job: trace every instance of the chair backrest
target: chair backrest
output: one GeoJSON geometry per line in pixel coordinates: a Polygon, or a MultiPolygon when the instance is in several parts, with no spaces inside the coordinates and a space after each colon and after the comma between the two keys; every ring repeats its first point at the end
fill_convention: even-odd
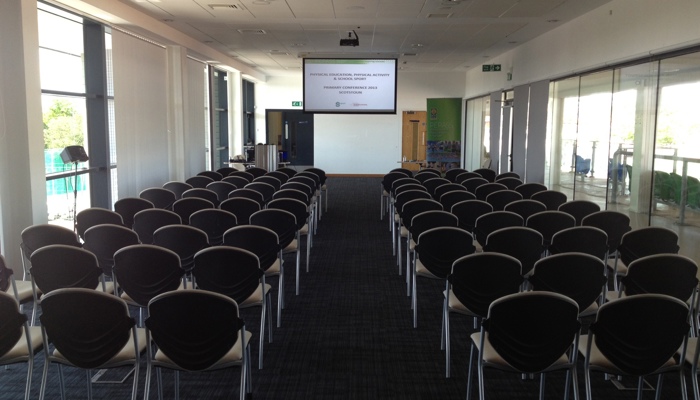
{"type": "Polygon", "coordinates": [[[510,177],[504,177],[496,180],[496,182],[505,185],[508,189],[513,190],[514,190],[519,186],[523,184],[522,180],[518,178],[508,176],[510,177]]]}
{"type": "Polygon", "coordinates": [[[496,300],[490,306],[487,318],[482,325],[488,336],[490,342],[502,358],[515,369],[524,373],[536,373],[544,370],[565,354],[574,343],[580,328],[578,317],[578,307],[572,299],[558,293],[531,291],[507,295],[496,300]]]}
{"type": "MultiPolygon", "coordinates": [[[[420,190],[426,192],[427,194],[427,189],[422,185],[419,183],[408,183],[395,187],[393,190],[393,195],[396,197],[402,193],[406,191],[416,190],[420,190]]],[[[402,180],[400,180],[395,181],[398,182],[402,180]]]]}
{"type": "Polygon", "coordinates": [[[203,231],[197,228],[186,225],[170,225],[157,229],[153,235],[153,244],[170,250],[179,255],[181,268],[186,271],[190,271],[193,267],[193,259],[195,254],[199,251],[209,246],[207,234],[203,231]]]}
{"type": "Polygon", "coordinates": [[[150,336],[161,351],[175,364],[186,370],[195,371],[205,370],[213,365],[228,353],[237,341],[245,337],[244,324],[240,317],[237,303],[229,297],[217,293],[201,290],[188,289],[164,293],[155,297],[148,305],[149,316],[145,322],[150,336]]]}
{"type": "MultiPolygon", "coordinates": [[[[207,188],[194,188],[183,192],[182,197],[180,200],[188,198],[197,198],[206,200],[212,203],[216,207],[220,201],[217,193],[207,188]]],[[[211,183],[217,183],[216,181],[211,183]]],[[[175,205],[172,206],[175,208],[175,205]]]]}
{"type": "Polygon", "coordinates": [[[270,176],[276,178],[280,181],[280,184],[286,183],[290,177],[285,173],[281,171],[269,171],[263,176],[270,176]]]}
{"type": "Polygon", "coordinates": [[[570,214],[576,218],[577,225],[581,225],[581,223],[584,217],[593,213],[600,211],[601,209],[599,205],[589,200],[570,200],[565,203],[561,204],[558,209],[559,210],[570,214]]]}
{"type": "Polygon", "coordinates": [[[416,250],[418,254],[418,258],[428,271],[437,277],[444,279],[450,274],[454,262],[462,257],[475,252],[472,235],[467,231],[457,227],[439,227],[425,230],[417,237],[416,244],[416,250]]]}
{"type": "Polygon", "coordinates": [[[407,176],[409,177],[413,177],[414,173],[413,171],[406,168],[395,168],[390,171],[391,172],[399,172],[403,173],[407,176]]]}
{"type": "Polygon", "coordinates": [[[602,210],[586,216],[582,220],[582,226],[593,226],[605,231],[608,236],[608,251],[612,253],[616,252],[623,235],[631,230],[630,221],[629,216],[618,211],[606,210],[602,210]]]}
{"type": "Polygon", "coordinates": [[[253,175],[253,179],[264,175],[268,172],[266,169],[259,167],[251,167],[245,170],[250,174],[253,175]]]}
{"type": "Polygon", "coordinates": [[[196,175],[186,179],[185,182],[189,184],[194,188],[206,188],[206,185],[210,183],[215,181],[215,180],[207,176],[200,175],[196,175]]]}
{"type": "Polygon", "coordinates": [[[32,253],[39,248],[52,244],[60,244],[78,247],[82,246],[75,232],[72,230],[59,225],[45,224],[37,224],[25,228],[21,233],[21,242],[20,247],[25,258],[29,259],[32,253]]]}
{"type": "Polygon", "coordinates": [[[238,188],[234,183],[223,181],[219,181],[213,182],[207,185],[206,189],[213,191],[217,196],[217,204],[227,199],[230,192],[238,188]]]}
{"type": "Polygon", "coordinates": [[[235,214],[221,209],[204,209],[195,212],[190,216],[189,225],[204,231],[207,235],[209,245],[214,246],[222,243],[224,234],[227,230],[236,226],[237,224],[237,218],[235,214]]]}
{"type": "Polygon", "coordinates": [[[460,227],[470,232],[473,232],[477,219],[481,216],[492,212],[493,208],[490,204],[484,201],[474,199],[472,200],[467,200],[459,202],[453,205],[450,211],[458,217],[459,221],[460,227]]]}
{"type": "Polygon", "coordinates": [[[462,191],[467,192],[465,187],[459,184],[455,183],[446,183],[435,188],[434,194],[434,198],[439,201],[443,194],[444,194],[451,191],[462,191]]]}
{"type": "Polygon", "coordinates": [[[139,197],[151,201],[154,205],[154,207],[164,209],[170,209],[172,205],[178,198],[175,192],[161,187],[151,187],[143,190],[139,193],[139,197]]]}
{"type": "Polygon", "coordinates": [[[177,200],[173,203],[172,208],[173,212],[179,215],[183,223],[184,224],[188,224],[190,215],[197,211],[210,208],[216,208],[215,204],[208,200],[198,197],[184,197],[181,199],[177,200]]]}
{"type": "Polygon", "coordinates": [[[544,184],[532,182],[528,183],[523,183],[514,189],[522,194],[524,199],[530,199],[533,194],[538,192],[547,190],[547,188],[544,184]]]}
{"type": "Polygon", "coordinates": [[[559,191],[553,190],[544,190],[533,194],[529,197],[533,200],[536,200],[541,202],[547,206],[547,210],[558,210],[559,206],[567,202],[567,197],[565,193],[559,191]]]}
{"type": "Polygon", "coordinates": [[[94,226],[101,224],[111,224],[124,226],[124,222],[120,214],[103,208],[91,207],[78,212],[76,216],[76,225],[78,236],[84,240],[85,240],[85,231],[94,226]]]}
{"type": "Polygon", "coordinates": [[[112,278],[112,270],[114,262],[113,258],[116,251],[126,246],[140,243],[138,234],[134,231],[119,225],[107,224],[100,224],[92,227],[85,232],[85,239],[83,248],[95,254],[104,274],[112,278]]]}
{"type": "Polygon", "coordinates": [[[442,205],[438,202],[434,200],[425,198],[419,198],[406,202],[401,209],[400,213],[401,221],[404,226],[408,226],[412,220],[414,216],[421,213],[426,211],[437,210],[442,210],[442,205]]]}
{"type": "Polygon", "coordinates": [[[557,254],[569,252],[581,252],[595,256],[603,260],[607,258],[608,248],[607,241],[608,243],[607,235],[604,231],[598,228],[586,226],[576,226],[571,228],[567,228],[557,232],[553,235],[548,249],[551,254],[557,254]]]}
{"type": "Polygon", "coordinates": [[[621,278],[621,285],[626,295],[633,295],[645,293],[655,293],[669,295],[683,301],[689,300],[694,293],[698,283],[697,275],[698,267],[694,261],[687,257],[675,254],[656,254],[639,258],[631,262],[628,266],[627,275],[621,278]]]}
{"type": "Polygon", "coordinates": [[[393,171],[395,172],[390,172],[384,175],[381,182],[382,187],[386,193],[390,193],[392,185],[395,180],[409,177],[406,173],[398,171],[393,171]]]}
{"type": "MultiPolygon", "coordinates": [[[[241,176],[230,175],[223,178],[221,182],[225,182],[230,183],[236,186],[236,188],[242,188],[247,184],[251,182],[247,180],[247,179],[241,176]]],[[[241,172],[243,171],[238,171],[241,172]]]]}
{"type": "Polygon", "coordinates": [[[256,177],[253,174],[247,171],[234,171],[227,176],[233,176],[240,177],[246,179],[248,183],[253,181],[252,180],[256,177]]]}
{"type": "Polygon", "coordinates": [[[461,184],[471,193],[476,193],[476,189],[480,186],[489,183],[485,178],[481,177],[473,177],[475,178],[470,178],[462,181],[461,184]]]}
{"type": "Polygon", "coordinates": [[[140,242],[144,244],[151,244],[153,241],[153,234],[158,228],[169,225],[182,224],[182,221],[179,215],[171,211],[163,209],[156,208],[140,211],[134,215],[134,221],[132,228],[138,235],[140,242]]]}
{"type": "Polygon", "coordinates": [[[235,300],[239,305],[247,299],[259,288],[264,272],[260,267],[258,258],[254,253],[240,248],[225,246],[216,246],[199,251],[195,256],[193,274],[200,289],[211,291],[225,295],[235,300]]]}
{"type": "Polygon", "coordinates": [[[275,187],[268,183],[262,182],[254,181],[245,186],[244,188],[252,190],[259,192],[262,196],[265,204],[271,200],[273,195],[276,190],[275,187]]]}
{"type": "Polygon", "coordinates": [[[447,211],[451,211],[452,206],[462,201],[476,199],[475,195],[465,190],[457,190],[451,191],[445,193],[440,196],[439,201],[443,206],[443,209],[447,211]]]}
{"type": "Polygon", "coordinates": [[[417,214],[412,217],[410,222],[406,224],[406,225],[414,240],[418,238],[422,233],[430,229],[440,227],[459,227],[459,222],[458,217],[449,212],[441,210],[429,210],[417,214]]]}
{"type": "Polygon", "coordinates": [[[436,196],[436,190],[439,186],[450,183],[450,181],[444,178],[438,177],[434,177],[436,178],[429,179],[422,182],[423,186],[425,186],[428,191],[436,200],[440,198],[436,196]]]}
{"type": "Polygon", "coordinates": [[[203,176],[208,177],[215,181],[219,181],[223,178],[222,174],[216,171],[204,170],[206,171],[202,171],[197,174],[199,176],[203,176]]]}
{"type": "MultiPolygon", "coordinates": [[[[306,194],[310,201],[314,195],[314,191],[313,187],[308,184],[300,182],[289,181],[281,186],[281,190],[290,189],[297,190],[302,192],[306,194]]],[[[273,197],[274,199],[274,194],[273,197]]]]}
{"type": "Polygon", "coordinates": [[[267,208],[270,209],[278,209],[287,211],[293,214],[295,217],[297,225],[297,229],[301,229],[308,221],[310,214],[308,204],[296,199],[286,198],[288,199],[275,199],[269,202],[267,208]]]}
{"type": "MultiPolygon", "coordinates": [[[[57,351],[71,363],[78,367],[88,369],[99,368],[121,352],[134,332],[135,320],[129,316],[129,311],[125,301],[116,296],[94,290],[78,288],[57,289],[42,297],[42,313],[40,317],[42,328],[57,351]]],[[[134,348],[134,359],[138,358],[134,348]]]]}
{"type": "Polygon", "coordinates": [[[492,231],[487,237],[486,242],[483,246],[484,251],[492,252],[496,252],[513,256],[521,262],[523,274],[528,274],[534,266],[535,262],[541,258],[544,251],[543,239],[541,234],[533,229],[522,226],[511,226],[492,231]]]}
{"type": "Polygon", "coordinates": [[[279,256],[280,248],[278,235],[272,230],[262,226],[246,225],[235,227],[225,231],[223,245],[240,248],[254,253],[258,258],[260,264],[260,268],[265,271],[273,265],[279,256]]]}
{"type": "Polygon", "coordinates": [[[32,264],[31,271],[31,276],[34,283],[44,294],[63,288],[78,288],[97,289],[103,271],[99,266],[97,258],[93,253],[84,249],[65,245],[49,245],[36,250],[31,257],[32,264]]]}
{"type": "Polygon", "coordinates": [[[229,193],[229,199],[234,198],[240,198],[240,197],[256,201],[261,209],[265,206],[264,196],[261,192],[248,188],[243,188],[237,189],[229,193]]]}
{"type": "Polygon", "coordinates": [[[13,270],[7,266],[4,256],[0,253],[0,292],[8,292],[8,291],[12,285],[13,275],[13,270]]]}
{"type": "Polygon", "coordinates": [[[222,177],[226,177],[227,176],[232,172],[236,171],[236,169],[232,167],[222,167],[216,170],[222,177]]]}
{"type": "Polygon", "coordinates": [[[620,259],[627,265],[639,258],[650,255],[667,253],[672,254],[677,254],[680,249],[678,242],[678,235],[673,231],[667,228],[649,226],[629,231],[622,236],[618,249],[620,254],[620,259]]]}
{"type": "Polygon", "coordinates": [[[279,236],[280,245],[282,249],[286,248],[294,239],[298,230],[297,226],[296,217],[291,213],[287,211],[279,209],[263,209],[251,215],[250,220],[250,225],[262,226],[272,230],[279,236]]]}
{"type": "Polygon", "coordinates": [[[517,214],[507,211],[494,211],[477,217],[474,223],[474,235],[476,240],[483,246],[485,245],[488,235],[497,230],[508,227],[524,226],[524,219],[517,214]]]}
{"type": "Polygon", "coordinates": [[[451,273],[447,278],[450,283],[452,291],[457,299],[470,311],[481,318],[485,318],[491,303],[497,299],[506,295],[518,292],[523,282],[520,261],[508,255],[497,253],[482,253],[471,254],[460,258],[453,263],[451,273]]]}
{"type": "MultiPolygon", "coordinates": [[[[409,187],[417,185],[423,186],[424,190],[428,191],[422,184],[421,182],[413,178],[406,177],[400,178],[393,181],[389,192],[392,196],[396,195],[402,191],[398,190],[404,187],[409,187]]],[[[407,188],[403,190],[408,190],[407,188]]]]}
{"type": "Polygon", "coordinates": [[[250,216],[254,213],[261,210],[260,202],[244,197],[234,197],[223,201],[219,206],[220,209],[228,211],[232,213],[236,216],[238,225],[246,225],[250,223],[250,216]]]}
{"type": "Polygon", "coordinates": [[[521,179],[520,175],[518,173],[510,171],[506,172],[504,172],[497,175],[495,181],[499,181],[501,179],[508,178],[512,178],[521,179]]]}
{"type": "Polygon", "coordinates": [[[439,172],[439,171],[432,169],[423,169],[412,175],[417,180],[422,183],[429,179],[432,179],[441,176],[439,172]]]}
{"type": "Polygon", "coordinates": [[[131,299],[142,307],[146,307],[151,299],[159,294],[176,289],[180,286],[184,272],[180,265],[180,257],[174,252],[163,247],[147,244],[140,244],[125,247],[117,251],[114,256],[114,273],[118,285],[131,299]]]}
{"type": "Polygon", "coordinates": [[[495,182],[495,179],[497,175],[496,171],[492,170],[489,168],[479,168],[473,171],[473,172],[477,173],[480,175],[485,179],[490,182],[495,182]]]}
{"type": "MultiPolygon", "coordinates": [[[[485,199],[479,199],[485,201],[492,205],[492,206],[495,211],[500,211],[504,210],[506,205],[515,201],[522,200],[522,195],[514,190],[506,189],[501,190],[496,190],[489,193],[486,191],[483,192],[487,193],[485,199]]],[[[493,183],[493,185],[498,185],[498,183],[493,183]]],[[[481,186],[480,188],[477,190],[481,190],[481,186]]]]}
{"type": "Polygon", "coordinates": [[[193,188],[193,186],[188,183],[180,181],[167,181],[162,187],[174,193],[175,195],[175,199],[180,199],[185,191],[193,188]]]}
{"type": "Polygon", "coordinates": [[[13,296],[7,293],[0,292],[0,357],[4,358],[16,345],[24,335],[24,329],[28,329],[27,322],[27,316],[19,311],[19,306],[13,296]]]}
{"type": "Polygon", "coordinates": [[[465,180],[473,178],[481,178],[483,177],[479,174],[474,172],[465,172],[460,174],[455,177],[455,183],[457,183],[462,184],[465,180]]]}
{"type": "Polygon", "coordinates": [[[266,173],[266,175],[261,176],[254,179],[253,182],[262,182],[267,183],[274,187],[275,191],[279,190],[282,183],[279,179],[273,176],[271,176],[266,173]]]}
{"type": "Polygon", "coordinates": [[[403,208],[406,203],[413,200],[420,199],[433,199],[427,191],[421,190],[408,190],[410,191],[403,192],[397,195],[394,201],[394,206],[397,212],[401,217],[403,214],[403,208]]]}
{"type": "Polygon", "coordinates": [[[276,191],[273,195],[273,200],[276,199],[289,198],[298,200],[303,202],[308,205],[310,204],[310,199],[307,193],[294,189],[283,189],[276,191]]]}
{"type": "Polygon", "coordinates": [[[546,206],[542,203],[535,200],[528,199],[524,196],[523,200],[517,200],[507,204],[504,208],[505,211],[510,211],[515,213],[521,216],[525,220],[533,214],[547,210],[546,206]]]}
{"type": "Polygon", "coordinates": [[[562,230],[576,226],[576,221],[574,217],[567,213],[560,211],[543,211],[529,216],[525,222],[525,226],[534,229],[542,234],[545,247],[549,248],[554,234],[562,230]]]}
{"type": "Polygon", "coordinates": [[[444,177],[450,181],[452,182],[456,182],[456,177],[463,173],[468,172],[466,169],[462,168],[452,168],[446,171],[445,172],[444,177]]]}
{"type": "Polygon", "coordinates": [[[131,228],[133,225],[134,215],[138,212],[147,209],[153,209],[154,205],[148,200],[136,197],[128,197],[117,200],[114,204],[114,211],[118,213],[122,218],[124,227],[131,228]]]}
{"type": "Polygon", "coordinates": [[[534,290],[543,291],[548,291],[562,294],[574,300],[579,308],[579,312],[583,311],[600,297],[606,283],[606,264],[598,257],[583,253],[572,252],[549,256],[538,260],[535,264],[533,273],[529,280],[534,290]]]}
{"type": "Polygon", "coordinates": [[[276,170],[277,171],[284,173],[290,178],[294,176],[297,172],[294,168],[288,167],[281,167],[276,170]]]}
{"type": "Polygon", "coordinates": [[[683,302],[673,297],[660,294],[640,294],[608,302],[600,306],[595,320],[589,328],[593,333],[593,339],[601,353],[620,370],[630,375],[641,376],[651,374],[668,362],[681,347],[688,333],[688,306],[683,302]]]}

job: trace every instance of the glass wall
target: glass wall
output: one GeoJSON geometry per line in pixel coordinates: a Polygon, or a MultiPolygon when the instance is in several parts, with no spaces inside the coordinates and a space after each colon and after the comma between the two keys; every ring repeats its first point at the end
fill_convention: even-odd
{"type": "Polygon", "coordinates": [[[462,164],[466,169],[471,170],[479,168],[486,159],[490,159],[490,155],[489,150],[491,145],[490,140],[490,96],[485,96],[479,98],[467,100],[465,108],[466,121],[465,130],[466,138],[471,141],[463,140],[464,146],[462,153],[462,164]]]}

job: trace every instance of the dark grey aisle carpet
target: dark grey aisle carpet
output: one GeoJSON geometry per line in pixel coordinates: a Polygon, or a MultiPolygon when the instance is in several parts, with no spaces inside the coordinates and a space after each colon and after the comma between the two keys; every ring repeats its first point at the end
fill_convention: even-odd
{"type": "MultiPolygon", "coordinates": [[[[257,368],[258,309],[243,310],[242,314],[254,336],[252,348],[253,366],[253,399],[465,399],[468,355],[468,335],[474,330],[469,319],[456,317],[452,318],[452,378],[445,379],[444,353],[440,349],[441,315],[443,282],[424,280],[418,282],[419,306],[419,326],[414,330],[404,276],[399,276],[392,250],[387,220],[379,221],[380,178],[328,178],[329,202],[314,238],[309,274],[302,256],[301,293],[294,296],[294,259],[286,257],[286,307],[283,311],[282,326],[274,329],[274,343],[265,343],[263,370],[257,368]]],[[[180,398],[185,399],[237,399],[240,371],[230,370],[225,372],[180,374],[180,398]]],[[[537,399],[539,380],[523,380],[517,375],[488,370],[485,379],[487,399],[537,399]]],[[[0,372],[0,399],[21,399],[26,368],[18,365],[0,372]]],[[[599,374],[593,374],[594,399],[635,399],[635,391],[619,391],[599,374]]],[[[65,368],[67,399],[87,399],[84,372],[65,368]]],[[[132,380],[123,384],[94,384],[94,399],[129,399],[132,380]]],[[[545,398],[563,398],[564,382],[563,372],[548,375],[545,398]]],[[[665,379],[663,399],[681,398],[676,375],[665,379]]],[[[47,399],[59,398],[57,367],[51,366],[47,399]]],[[[42,353],[36,359],[32,397],[38,398],[43,358],[42,353]]],[[[163,373],[166,399],[173,398],[173,372],[167,371],[163,373]]],[[[142,399],[145,367],[142,362],[139,395],[142,399]]],[[[579,369],[580,392],[583,399],[583,373],[579,369]]],[[[157,398],[154,382],[150,398],[157,398]]],[[[624,383],[634,386],[633,379],[626,379],[624,383]]],[[[475,388],[471,395],[476,399],[478,394],[475,388]]],[[[648,392],[645,398],[652,398],[654,393],[648,392]]]]}

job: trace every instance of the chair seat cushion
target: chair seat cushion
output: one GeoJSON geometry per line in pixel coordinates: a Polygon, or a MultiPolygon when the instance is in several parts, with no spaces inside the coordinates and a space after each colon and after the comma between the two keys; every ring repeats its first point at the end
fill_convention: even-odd
{"type": "MultiPolygon", "coordinates": [[[[102,368],[108,368],[121,365],[131,360],[136,356],[133,354],[134,344],[134,339],[133,335],[130,335],[130,339],[122,349],[122,350],[113,357],[109,361],[102,365],[102,368]]],[[[136,328],[139,354],[146,350],[146,338],[145,329],[141,328],[136,328]]],[[[58,350],[54,350],[53,357],[57,358],[61,363],[70,364],[60,353],[58,350]]],[[[136,355],[137,359],[138,355],[136,355]]]]}
{"type": "MultiPolygon", "coordinates": [[[[242,342],[240,339],[240,333],[239,331],[237,341],[225,355],[214,364],[205,370],[213,370],[217,369],[219,365],[224,364],[238,362],[242,361],[243,347],[241,346],[242,342]]],[[[178,367],[159,349],[156,353],[154,358],[157,363],[167,364],[171,367],[178,367]]],[[[252,336],[251,332],[245,330],[245,345],[247,346],[252,336]]]]}
{"type": "MultiPolygon", "coordinates": [[[[588,359],[591,369],[622,375],[622,371],[603,355],[594,342],[592,345],[589,359],[588,359]]],[[[578,348],[581,353],[585,355],[589,336],[587,335],[581,335],[579,341],[578,348]]],[[[661,367],[665,368],[673,366],[676,364],[675,359],[671,358],[661,367]]]]}
{"type": "MultiPolygon", "coordinates": [[[[0,358],[0,363],[5,364],[11,363],[13,359],[19,361],[25,359],[29,356],[27,345],[25,338],[24,330],[22,330],[22,335],[14,347],[1,357],[0,358]]],[[[35,326],[29,326],[29,333],[32,344],[32,348],[35,352],[43,346],[41,327],[35,326]]]]}
{"type": "MultiPolygon", "coordinates": [[[[484,347],[483,351],[480,347],[481,333],[477,332],[471,335],[471,338],[475,346],[479,351],[486,363],[501,369],[515,371],[519,371],[512,367],[506,360],[501,357],[488,340],[488,333],[484,341],[484,347]]],[[[549,370],[568,363],[569,359],[567,355],[565,353],[547,368],[545,370],[549,370]]]]}

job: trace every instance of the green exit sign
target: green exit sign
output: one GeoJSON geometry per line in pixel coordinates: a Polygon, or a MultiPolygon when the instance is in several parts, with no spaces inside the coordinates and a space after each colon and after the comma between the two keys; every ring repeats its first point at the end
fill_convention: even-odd
{"type": "Polygon", "coordinates": [[[495,72],[501,71],[501,64],[493,64],[489,65],[482,65],[482,72],[484,72],[497,71],[495,72]]]}
{"type": "Polygon", "coordinates": [[[482,72],[486,72],[491,71],[491,67],[493,66],[490,65],[482,65],[482,72]]]}
{"type": "Polygon", "coordinates": [[[301,107],[303,103],[301,102],[303,101],[292,101],[292,106],[295,107],[301,107]]]}
{"type": "Polygon", "coordinates": [[[501,71],[501,65],[499,64],[494,64],[493,67],[493,71],[501,71]]]}

